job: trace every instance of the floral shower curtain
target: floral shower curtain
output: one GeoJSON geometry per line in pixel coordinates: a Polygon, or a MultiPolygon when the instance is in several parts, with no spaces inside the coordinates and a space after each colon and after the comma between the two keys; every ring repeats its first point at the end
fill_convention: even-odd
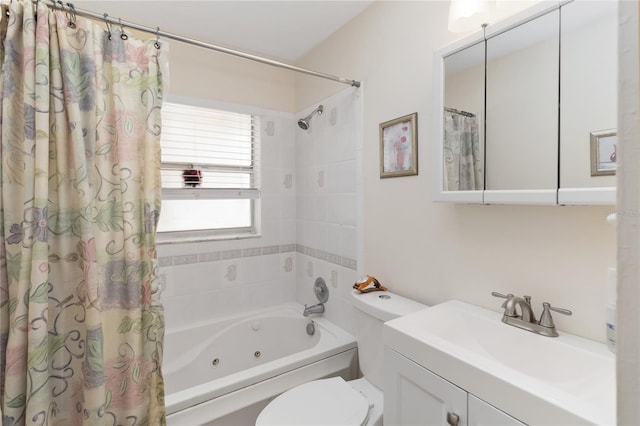
{"type": "Polygon", "coordinates": [[[445,189],[450,191],[463,190],[478,190],[483,188],[482,165],[480,156],[478,118],[466,115],[454,110],[444,110],[444,160],[445,164],[444,183],[445,189]]]}
{"type": "Polygon", "coordinates": [[[36,13],[30,0],[14,0],[2,10],[0,25],[1,176],[0,187],[0,311],[0,405],[3,425],[164,425],[164,389],[161,371],[164,318],[157,294],[155,232],[160,207],[159,144],[162,86],[158,58],[160,54],[153,41],[141,41],[108,33],[92,21],[77,19],[61,11],[52,11],[40,2],[36,13]]]}

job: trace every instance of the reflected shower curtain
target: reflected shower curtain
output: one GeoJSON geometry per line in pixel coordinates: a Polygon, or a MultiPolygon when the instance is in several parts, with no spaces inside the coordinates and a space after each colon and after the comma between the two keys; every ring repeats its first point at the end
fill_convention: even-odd
{"type": "Polygon", "coordinates": [[[468,116],[455,111],[445,109],[444,114],[444,163],[445,167],[444,180],[444,188],[449,191],[464,190],[476,190],[483,189],[482,164],[480,156],[478,121],[476,116],[468,116]]]}
{"type": "Polygon", "coordinates": [[[0,230],[4,242],[0,246],[0,404],[3,425],[157,425],[165,423],[163,382],[161,372],[164,319],[157,292],[155,232],[160,205],[159,143],[162,91],[157,49],[152,41],[122,40],[119,32],[111,36],[97,24],[70,16],[60,11],[52,11],[39,2],[36,22],[31,0],[12,1],[8,17],[2,9],[0,60],[1,141],[0,230]]]}

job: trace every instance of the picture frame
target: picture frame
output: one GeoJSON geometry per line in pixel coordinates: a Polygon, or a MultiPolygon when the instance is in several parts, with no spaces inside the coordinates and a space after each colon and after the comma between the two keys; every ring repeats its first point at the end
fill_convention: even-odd
{"type": "Polygon", "coordinates": [[[591,171],[591,176],[600,176],[615,175],[617,148],[617,134],[616,129],[608,129],[610,130],[595,131],[590,133],[591,171]]]}
{"type": "Polygon", "coordinates": [[[384,178],[417,175],[418,173],[418,153],[417,112],[384,122],[379,125],[380,147],[380,178],[384,178]]]}

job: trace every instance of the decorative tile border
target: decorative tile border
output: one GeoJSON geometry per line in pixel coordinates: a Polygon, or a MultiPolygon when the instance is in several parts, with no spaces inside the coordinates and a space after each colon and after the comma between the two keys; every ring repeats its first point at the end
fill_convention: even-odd
{"type": "Polygon", "coordinates": [[[242,250],[238,249],[234,250],[229,250],[221,251],[220,254],[220,259],[223,260],[228,260],[232,259],[241,258],[242,256],[242,250]]]}
{"type": "MultiPolygon", "coordinates": [[[[280,247],[278,246],[270,246],[268,247],[262,247],[261,250],[261,254],[264,255],[278,254],[280,251],[280,247]]],[[[259,250],[261,249],[256,249],[259,250]]]]}
{"type": "Polygon", "coordinates": [[[198,261],[199,263],[206,262],[216,261],[220,260],[220,252],[209,252],[207,253],[202,253],[198,255],[198,261]]]}
{"type": "Polygon", "coordinates": [[[247,249],[243,249],[242,252],[242,257],[251,257],[260,256],[262,253],[262,249],[260,248],[249,248],[247,249]]]}
{"type": "Polygon", "coordinates": [[[336,265],[345,267],[349,269],[357,271],[357,261],[353,259],[345,257],[319,250],[314,249],[301,245],[297,245],[297,252],[308,256],[316,258],[320,260],[324,260],[336,265]]]}
{"type": "Polygon", "coordinates": [[[196,254],[191,254],[187,255],[183,255],[175,256],[173,258],[173,264],[176,265],[181,265],[193,263],[197,263],[198,261],[198,255],[196,254]]]}
{"type": "Polygon", "coordinates": [[[242,249],[219,251],[196,254],[169,256],[163,256],[158,258],[159,267],[162,267],[227,260],[277,254],[282,253],[296,252],[353,270],[357,270],[357,262],[356,260],[297,244],[284,244],[286,245],[258,247],[242,249]]]}
{"type": "Polygon", "coordinates": [[[293,252],[297,250],[296,249],[297,245],[295,244],[285,244],[287,245],[283,245],[279,246],[280,252],[281,253],[289,252],[293,252]]]}

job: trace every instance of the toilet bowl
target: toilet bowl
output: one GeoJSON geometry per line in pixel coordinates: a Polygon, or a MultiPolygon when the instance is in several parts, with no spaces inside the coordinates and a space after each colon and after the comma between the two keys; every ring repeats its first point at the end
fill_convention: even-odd
{"type": "Polygon", "coordinates": [[[347,381],[339,377],[317,380],[294,387],[275,398],[262,410],[256,421],[256,426],[314,425],[323,426],[335,425],[346,426],[381,426],[383,413],[382,373],[384,368],[383,363],[382,326],[385,321],[428,307],[427,306],[389,292],[375,292],[363,294],[356,292],[352,293],[360,367],[364,377],[355,380],[347,381]]]}

